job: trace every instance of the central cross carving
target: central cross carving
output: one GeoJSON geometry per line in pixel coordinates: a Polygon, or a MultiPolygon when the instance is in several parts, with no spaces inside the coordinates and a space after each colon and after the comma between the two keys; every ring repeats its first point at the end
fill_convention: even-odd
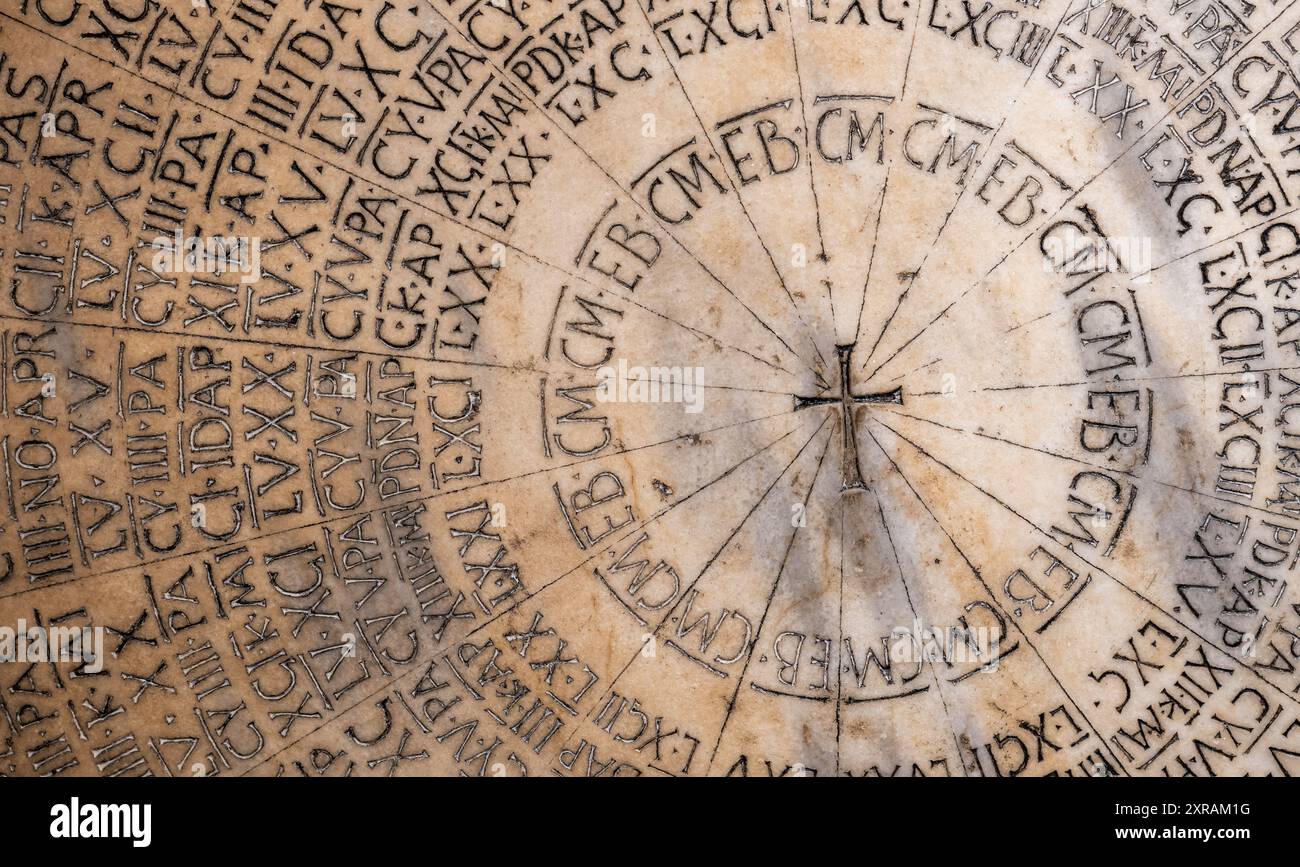
{"type": "Polygon", "coordinates": [[[839,403],[842,417],[843,445],[842,455],[843,473],[842,491],[853,489],[867,490],[859,465],[854,414],[855,405],[866,404],[903,404],[902,387],[886,392],[855,394],[851,387],[851,358],[853,344],[836,346],[840,369],[840,381],[838,394],[807,396],[794,395],[794,407],[796,411],[809,407],[839,403]]]}

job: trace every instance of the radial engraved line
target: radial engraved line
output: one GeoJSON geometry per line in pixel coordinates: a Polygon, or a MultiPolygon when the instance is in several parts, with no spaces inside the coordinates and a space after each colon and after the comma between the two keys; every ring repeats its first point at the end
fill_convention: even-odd
{"type": "MultiPolygon", "coordinates": [[[[900,556],[887,520],[880,495],[873,489],[881,523],[885,531],[885,536],[892,554],[900,583],[913,618],[914,623],[920,623],[921,619],[913,601],[909,585],[903,570],[900,556]]],[[[955,755],[960,762],[964,776],[969,776],[969,772],[962,758],[959,735],[953,725],[950,709],[943,688],[942,682],[932,664],[929,672],[944,711],[947,727],[953,739],[955,755]]],[[[841,625],[840,646],[843,646],[842,592],[843,570],[841,566],[841,625]]],[[[839,700],[837,695],[837,714],[839,700]]]]}
{"type": "MultiPolygon", "coordinates": [[[[958,205],[961,201],[968,187],[962,185],[938,230],[925,249],[921,262],[916,269],[915,274],[898,298],[893,310],[887,318],[861,365],[861,369],[866,369],[917,281],[929,257],[936,247],[958,205]]],[[[1002,117],[989,140],[988,151],[992,150],[998,135],[1018,107],[1020,95],[1026,90],[1033,79],[1033,75],[1046,52],[1046,50],[1035,59],[1017,93],[1011,97],[1010,111],[1002,117]]],[[[1066,0],[1065,8],[1047,39],[1049,45],[1073,6],[1070,0],[1066,0]]],[[[883,364],[871,372],[868,379],[875,376],[883,364]]],[[[1083,0],[1086,4],[1092,0],[1083,0]]]]}
{"type": "MultiPolygon", "coordinates": [[[[601,554],[613,550],[617,544],[686,502],[702,491],[727,478],[743,464],[792,435],[799,428],[797,426],[729,467],[713,479],[688,494],[656,512],[600,550],[593,553],[571,569],[544,585],[539,587],[520,598],[469,633],[474,636],[479,631],[517,608],[525,602],[539,595],[593,560],[601,554]]],[[[821,426],[814,431],[814,437],[821,426]]]]}
{"type": "MultiPolygon", "coordinates": [[[[704,577],[717,559],[726,549],[743,526],[768,496],[778,483],[795,464],[830,419],[829,413],[822,421],[812,435],[799,449],[791,460],[775,477],[733,529],[722,544],[710,557],[693,580],[678,596],[678,600],[686,598],[704,577]]],[[[640,647],[609,683],[604,693],[594,702],[594,706],[585,719],[591,719],[591,715],[597,713],[601,703],[599,699],[608,695],[640,656],[640,647]]],[[[650,633],[655,640],[677,606],[675,602],[663,615],[650,633]]],[[[566,745],[577,733],[576,728],[566,740],[566,745]]]]}
{"type": "MultiPolygon", "coordinates": [[[[1136,147],[1149,135],[1160,127],[1166,119],[1175,113],[1184,110],[1195,101],[1204,85],[1275,22],[1281,18],[1298,0],[1288,0],[1285,6],[1224,59],[1223,63],[1199,80],[1193,89],[1194,97],[1171,108],[1155,123],[1151,125],[1148,131],[1141,134],[1112,160],[1082,184],[1079,189],[1067,196],[1063,204],[1048,216],[1053,217],[1059,214],[1098,179],[1107,172],[1136,147]]],[[[872,377],[901,352],[904,347],[908,346],[945,315],[958,303],[954,301],[906,342],[900,349],[879,365],[872,372],[872,377]]],[[[1031,232],[1020,240],[1007,255],[1003,257],[978,280],[961,293],[957,300],[965,298],[972,288],[984,280],[995,271],[1017,250],[1033,237],[1036,232],[1031,232]]]]}
{"type": "MultiPolygon", "coordinates": [[[[1226,370],[1216,370],[1177,374],[1171,374],[1143,377],[1118,377],[1105,381],[1109,384],[1160,382],[1196,379],[1209,379],[1219,377],[1240,376],[1241,372],[1226,370]]],[[[1089,385],[1096,385],[1097,381],[1083,380],[1046,383],[1018,383],[977,387],[973,391],[992,393],[999,393],[1026,390],[1068,388],[1089,385]]],[[[1280,366],[1255,368],[1252,372],[1259,373],[1280,373],[1300,371],[1300,365],[1284,365],[1280,366]]],[[[914,392],[908,396],[915,397],[927,396],[931,397],[944,395],[940,392],[914,392]]]]}
{"type": "MultiPolygon", "coordinates": [[[[1112,581],[1149,606],[1197,637],[1204,642],[1229,658],[1236,665],[1237,656],[1200,632],[1198,627],[1185,621],[1167,610],[1128,583],[1122,580],[1076,551],[1075,556],[1084,563],[1112,581]]],[[[1003,509],[1030,526],[1032,530],[1050,540],[1051,536],[1022,514],[992,494],[927,452],[921,447],[902,435],[895,432],[896,435],[925,457],[983,494],[1003,509]]],[[[1244,670],[1283,695],[1296,706],[1300,708],[1300,698],[1288,693],[1285,688],[1274,683],[1252,666],[1239,666],[1244,670]]],[[[1025,634],[1022,628],[1020,633],[1025,634]]]]}
{"type": "MultiPolygon", "coordinates": [[[[1266,508],[1230,499],[1147,476],[1139,472],[1096,463],[1077,457],[1026,444],[1004,437],[977,431],[967,430],[892,409],[886,408],[894,414],[938,427],[956,433],[1040,454],[1060,461],[1129,477],[1138,481],[1148,482],[1171,491],[1235,507],[1265,516],[1290,521],[1294,516],[1272,511],[1266,508]]],[[[877,422],[903,440],[907,438],[890,425],[882,421],[877,422]]]]}
{"type": "Polygon", "coordinates": [[[868,428],[868,434],[885,455],[890,464],[928,514],[932,518],[982,587],[993,605],[1003,614],[1003,618],[1012,622],[1043,667],[1064,695],[1083,718],[1103,749],[1107,752],[1125,776],[1130,776],[1127,769],[1114,753],[1079,702],[1070,694],[1018,621],[1009,617],[1002,607],[981,573],[937,517],[906,476],[868,428]]]}
{"type": "MultiPolygon", "coordinates": [[[[844,566],[846,539],[845,506],[844,497],[840,496],[840,523],[839,568],[837,602],[837,638],[836,653],[842,653],[844,645],[844,566]]],[[[842,754],[842,704],[844,664],[837,664],[836,668],[835,721],[835,775],[839,776],[841,768],[842,754]]]]}
{"type": "MultiPolygon", "coordinates": [[[[384,511],[436,500],[443,497],[459,496],[467,492],[513,482],[536,475],[558,471],[684,440],[688,440],[702,435],[793,414],[793,409],[724,424],[704,431],[683,433],[669,438],[641,445],[626,447],[607,453],[576,459],[567,463],[525,471],[511,476],[469,484],[464,487],[386,503],[363,514],[373,517],[384,511]]],[[[9,594],[0,595],[0,600],[17,597],[49,587],[64,586],[91,578],[104,577],[131,570],[143,565],[154,565],[178,559],[210,553],[229,547],[231,543],[222,543],[183,553],[170,555],[107,570],[85,574],[64,580],[22,589],[9,594]]],[[[316,528],[349,517],[341,515],[249,537],[245,542],[251,542],[274,538],[287,533],[316,528]]]]}
{"type": "MultiPolygon", "coordinates": [[[[404,680],[408,677],[425,670],[418,667],[410,669],[402,675],[393,680],[387,682],[375,690],[362,697],[355,702],[335,714],[327,720],[322,720],[320,724],[310,732],[305,733],[304,736],[299,738],[284,745],[274,753],[271,754],[260,762],[249,768],[246,768],[241,776],[246,775],[250,772],[261,766],[287,749],[292,746],[293,746],[304,739],[302,738],[311,736],[322,728],[336,720],[340,719],[356,708],[361,706],[371,698],[387,689],[390,689],[404,680]]],[[[581,563],[577,565],[568,571],[550,581],[545,585],[529,594],[528,596],[516,603],[500,612],[489,620],[485,621],[476,628],[472,629],[469,633],[465,634],[465,639],[473,636],[489,625],[494,623],[514,610],[522,603],[527,601],[551,586],[556,584],[564,578],[574,573],[586,563],[588,563],[595,558],[599,554],[599,550],[587,558],[581,563]]],[[[774,441],[765,446],[759,447],[757,451],[752,452],[726,472],[710,481],[704,486],[694,491],[687,497],[683,498],[672,504],[649,519],[642,521],[641,526],[645,526],[658,517],[669,511],[678,504],[683,503],[704,487],[714,484],[714,482],[722,481],[730,473],[737,467],[745,463],[756,455],[762,454],[763,451],[766,451],[777,443],[790,436],[790,434],[794,433],[794,429],[788,431],[789,432],[782,435],[774,441]]],[[[787,472],[789,468],[803,451],[803,448],[807,448],[807,442],[794,457],[794,459],[776,476],[777,480],[787,472]]],[[[826,421],[823,420],[822,425],[818,425],[818,430],[822,429],[822,426],[826,425],[826,421]]],[[[758,503],[754,503],[754,508],[758,508],[758,503]]],[[[727,546],[727,542],[723,542],[723,547],[727,546]]],[[[814,430],[813,437],[816,437],[816,430],[814,430]]],[[[809,438],[809,442],[813,442],[813,438],[809,438]]],[[[759,498],[759,503],[761,503],[763,498],[759,498]]],[[[636,533],[636,527],[631,531],[636,533]]],[[[740,525],[737,525],[737,530],[740,529],[740,525]]],[[[731,537],[728,537],[728,542],[731,541],[731,537]]],[[[742,520],[740,524],[744,524],[744,520],[742,520]]],[[[735,536],[735,532],[733,532],[731,536],[735,536]]],[[[776,480],[772,484],[776,485],[776,480]]],[[[771,486],[767,488],[771,491],[771,486]]],[[[764,497],[766,497],[766,493],[764,493],[764,497]]],[[[753,513],[752,509],[749,513],[753,513]]],[[[718,552],[722,552],[721,548],[718,552]]],[[[711,559],[709,563],[713,563],[711,559]]],[[[702,571],[700,575],[704,575],[702,571]]],[[[705,568],[707,569],[707,564],[705,568]]]]}
{"type": "MultiPolygon", "coordinates": [[[[340,719],[353,710],[366,702],[375,695],[394,686],[414,674],[420,673],[424,670],[417,666],[417,667],[409,670],[398,677],[387,682],[373,691],[363,696],[354,703],[343,709],[326,720],[324,720],[314,729],[305,733],[302,737],[298,738],[291,742],[286,744],[280,749],[265,758],[265,759],[249,768],[245,769],[241,775],[245,775],[258,767],[260,767],[265,764],[276,756],[280,754],[305,738],[310,736],[325,726],[340,719]]],[[[517,608],[519,603],[517,603],[500,612],[489,620],[485,622],[475,629],[466,634],[466,638],[471,637],[483,628],[498,620],[511,611],[517,608]]],[[[554,579],[538,590],[533,592],[530,596],[525,598],[530,598],[548,587],[553,585],[559,581],[577,571],[583,564],[579,564],[578,566],[561,575],[554,579]]],[[[747,461],[751,458],[774,445],[778,442],[788,437],[794,431],[792,430],[777,440],[765,446],[761,447],[756,451],[742,460],[737,466],[747,461]]],[[[724,477],[732,471],[728,470],[727,472],[708,483],[710,485],[724,477]]],[[[582,562],[584,563],[588,562],[592,559],[594,559],[597,554],[593,554],[582,562]]],[[[785,471],[784,469],[777,477],[778,481],[785,471]]],[[[657,514],[662,514],[669,510],[666,509],[657,514]]],[[[816,436],[817,431],[814,431],[813,437],[816,436]]],[[[801,454],[803,450],[801,447],[799,454],[801,454]]],[[[642,523],[643,525],[650,522],[648,521],[642,523]]],[[[787,471],[790,465],[787,465],[786,469],[787,471]]],[[[684,502],[684,499],[678,502],[684,502]]],[[[758,503],[756,503],[755,508],[757,507],[758,503]]],[[[811,442],[811,437],[808,442],[811,442]]],[[[730,536],[727,540],[730,541],[730,536]]],[[[719,553],[722,551],[719,548],[719,553]]],[[[825,423],[823,420],[823,427],[825,423]]],[[[821,426],[817,428],[820,430],[821,426]]],[[[670,505],[669,509],[673,507],[670,505]]],[[[724,542],[724,549],[726,545],[724,542]]],[[[527,600],[520,600],[520,602],[527,600]]],[[[795,459],[797,460],[798,454],[795,459]]],[[[758,501],[761,502],[762,498],[758,501]]],[[[739,528],[738,524],[737,531],[739,528]]],[[[807,443],[805,443],[806,448],[807,443]]],[[[768,490],[770,491],[770,486],[768,490]]],[[[743,524],[743,519],[741,523],[743,524]]],[[[707,569],[707,564],[705,568],[707,569]]]]}
{"type": "MultiPolygon", "coordinates": [[[[748,670],[753,658],[753,646],[762,636],[763,627],[775,597],[800,528],[795,526],[787,543],[762,613],[754,630],[754,640],[737,677],[737,683],[728,702],[726,710],[706,766],[706,776],[712,768],[723,737],[733,713],[748,670]]],[[[826,443],[818,460],[817,466],[803,500],[805,511],[810,500],[833,440],[834,427],[828,433],[826,443]]]]}
{"type": "MultiPolygon", "coordinates": [[[[813,200],[815,223],[819,247],[819,261],[824,263],[828,261],[828,256],[822,226],[821,206],[816,183],[815,161],[812,156],[810,136],[810,127],[807,114],[807,103],[799,61],[799,57],[792,12],[793,3],[787,3],[786,7],[791,49],[794,65],[797,90],[799,95],[800,111],[804,134],[804,151],[808,158],[808,175],[809,189],[813,200]]],[[[824,279],[830,309],[831,327],[834,328],[837,321],[831,280],[824,279]]]]}
{"type": "MultiPolygon", "coordinates": [[[[322,156],[303,149],[292,142],[264,132],[215,108],[199,102],[181,93],[177,89],[151,79],[142,73],[112,64],[56,36],[40,30],[0,9],[0,17],[17,23],[43,38],[54,40],[98,63],[102,63],[144,82],[169,94],[169,100],[178,99],[219,116],[224,120],[257,136],[273,141],[304,156],[329,166],[342,174],[362,181],[400,199],[436,219],[450,223],[494,243],[499,243],[529,260],[556,271],[593,289],[601,289],[582,276],[541,258],[534,254],[516,247],[507,239],[497,238],[472,225],[433,209],[429,206],[375,180],[345,168],[322,156]]],[[[757,322],[815,374],[816,370],[804,359],[760,317],[746,305],[727,287],[714,277],[715,282],[744,307],[757,322]]],[[[695,331],[665,314],[645,306],[651,312],[688,330],[695,331]]],[[[748,351],[735,347],[730,347],[748,355],[748,351]]],[[[644,306],[628,297],[629,302],[644,306]]],[[[689,254],[690,250],[679,244],[689,254]]],[[[611,290],[611,294],[621,295],[611,290]]],[[[539,111],[540,116],[547,116],[539,111]]]]}
{"type": "MultiPolygon", "coordinates": [[[[776,278],[792,307],[797,320],[809,338],[813,349],[824,366],[829,369],[831,366],[821,351],[816,335],[803,317],[800,306],[789,289],[766,241],[758,231],[746,204],[730,173],[726,172],[727,180],[754,235],[764,252],[776,278]]],[[[695,118],[704,139],[719,162],[725,165],[714,141],[700,115],[676,68],[659,40],[658,34],[639,0],[632,0],[654,37],[654,41],[672,74],[677,86],[695,118]]]]}
{"type": "MultiPolygon", "coordinates": [[[[604,176],[612,183],[649,219],[670,237],[716,282],[730,295],[737,300],[764,329],[776,336],[783,346],[797,357],[801,358],[814,375],[820,375],[811,363],[792,347],[790,343],[773,329],[770,325],[732,291],[711,269],[707,268],[697,255],[666,226],[654,215],[647,212],[633,194],[600,163],[565,129],[552,118],[549,113],[543,110],[532,97],[525,95],[524,98],[538,110],[540,116],[544,117],[551,126],[562,134],[578,152],[582,153],[592,165],[599,169],[604,176]]],[[[799,312],[798,306],[785,284],[765,244],[750,219],[750,226],[759,242],[763,247],[788,299],[792,305],[797,320],[804,329],[816,354],[821,358],[821,353],[815,340],[799,312]]],[[[429,0],[422,1],[463,39],[468,39],[465,33],[439,9],[429,0]]],[[[497,65],[494,59],[487,60],[503,77],[507,73],[497,65]]],[[[739,194],[732,185],[733,189],[748,220],[749,215],[739,194]]],[[[682,87],[683,96],[690,102],[689,96],[682,87]]],[[[706,138],[713,148],[712,138],[705,133],[706,138]]],[[[699,121],[698,113],[696,114],[697,122],[700,122],[700,129],[704,129],[703,123],[699,121]]],[[[825,359],[822,357],[822,364],[826,365],[825,359]]],[[[691,108],[694,113],[694,107],[692,103],[691,108]]],[[[673,71],[676,78],[675,67],[673,71]]],[[[645,13],[641,10],[644,18],[645,13]]],[[[659,46],[662,54],[663,49],[659,46]]],[[[714,150],[716,155],[716,146],[714,150]]],[[[678,82],[680,88],[680,80],[678,82]]],[[[730,184],[730,176],[728,178],[730,184]]]]}
{"type": "MultiPolygon", "coordinates": [[[[890,161],[886,168],[886,172],[876,212],[876,223],[868,265],[868,272],[863,281],[859,310],[853,337],[854,344],[861,339],[862,316],[879,238],[879,230],[883,220],[887,200],[888,184],[895,157],[891,155],[890,161]]],[[[920,17],[923,3],[918,3],[913,25],[913,33],[899,88],[899,101],[900,105],[905,94],[917,37],[920,17]]],[[[874,352],[880,337],[868,352],[874,352]]]]}
{"type": "Polygon", "coordinates": [[[861,297],[854,330],[854,344],[861,338],[862,318],[865,306],[865,302],[878,245],[880,228],[883,218],[884,206],[889,184],[890,175],[892,168],[892,164],[886,167],[885,176],[876,210],[876,223],[873,235],[871,252],[869,256],[867,272],[864,278],[861,297]]]}
{"type": "MultiPolygon", "coordinates": [[[[1202,245],[1194,249],[1172,257],[1143,271],[1122,273],[1127,284],[1142,286],[1137,281],[1144,278],[1149,280],[1150,276],[1172,265],[1253,232],[1267,225],[1284,219],[1300,211],[1300,205],[1259,221],[1231,234],[1202,245]]],[[[1026,329],[1040,322],[1061,313],[1069,312],[1072,308],[1067,304],[1052,309],[1026,322],[1021,323],[1007,330],[1006,334],[1026,329]]],[[[967,287],[948,307],[954,306],[968,294],[982,287],[988,292],[994,290],[982,279],[967,287]]],[[[918,333],[896,352],[895,356],[899,355],[915,340],[922,335],[918,333]]],[[[942,312],[946,314],[947,308],[942,312]]]]}

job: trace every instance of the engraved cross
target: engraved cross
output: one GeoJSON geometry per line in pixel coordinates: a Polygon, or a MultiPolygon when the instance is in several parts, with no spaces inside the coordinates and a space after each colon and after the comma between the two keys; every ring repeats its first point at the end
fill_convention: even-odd
{"type": "Polygon", "coordinates": [[[795,411],[810,407],[839,403],[842,416],[843,444],[843,478],[842,491],[853,489],[867,490],[859,465],[854,414],[856,404],[903,404],[902,388],[898,388],[885,392],[854,394],[851,387],[851,358],[853,344],[836,346],[840,369],[840,383],[838,394],[811,396],[793,395],[795,411]]]}

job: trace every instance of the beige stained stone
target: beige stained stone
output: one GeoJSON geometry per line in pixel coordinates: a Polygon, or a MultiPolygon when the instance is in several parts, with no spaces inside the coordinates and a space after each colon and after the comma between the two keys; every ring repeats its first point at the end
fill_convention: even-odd
{"type": "Polygon", "coordinates": [[[973,776],[1289,775],[1300,768],[1300,459],[1300,233],[1295,218],[1300,13],[1289,4],[906,0],[418,0],[411,5],[160,1],[139,14],[104,0],[61,6],[17,3],[0,14],[0,656],[0,775],[973,776]]]}

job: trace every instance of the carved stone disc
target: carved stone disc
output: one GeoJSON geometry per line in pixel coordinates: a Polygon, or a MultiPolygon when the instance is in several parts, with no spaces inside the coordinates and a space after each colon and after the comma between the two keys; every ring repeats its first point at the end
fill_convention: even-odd
{"type": "Polygon", "coordinates": [[[347,4],[285,0],[5,3],[0,31],[0,775],[378,775],[1287,775],[1300,770],[1300,233],[1291,196],[1300,195],[1300,13],[1292,2],[1073,0],[448,0],[347,4]]]}

